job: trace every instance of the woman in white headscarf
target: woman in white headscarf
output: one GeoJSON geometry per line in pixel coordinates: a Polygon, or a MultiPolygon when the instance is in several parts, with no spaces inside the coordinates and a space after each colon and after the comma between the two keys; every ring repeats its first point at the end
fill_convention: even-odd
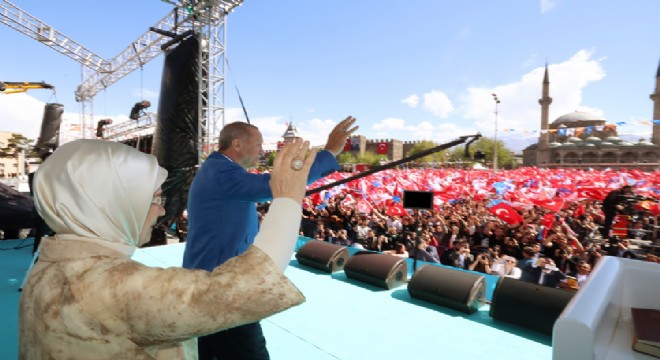
{"type": "Polygon", "coordinates": [[[181,359],[197,357],[195,340],[197,336],[256,321],[301,303],[305,298],[283,274],[295,246],[308,173],[316,154],[313,149],[305,158],[310,143],[299,140],[285,147],[275,160],[270,184],[274,198],[253,246],[244,254],[225,263],[211,272],[178,268],[151,268],[131,260],[134,250],[149,240],[151,231],[158,217],[165,214],[160,187],[168,173],[158,165],[155,158],[122,144],[98,140],[78,140],[61,146],[37,171],[34,182],[35,204],[40,214],[57,235],[43,240],[39,259],[30,274],[21,296],[19,318],[19,359],[181,359]],[[302,169],[294,170],[291,162],[301,158],[305,161],[302,169]]]}

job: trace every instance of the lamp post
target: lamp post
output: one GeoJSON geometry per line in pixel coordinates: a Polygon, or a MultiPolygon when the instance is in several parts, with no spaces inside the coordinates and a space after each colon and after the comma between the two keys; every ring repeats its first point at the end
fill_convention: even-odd
{"type": "Polygon", "coordinates": [[[497,173],[497,157],[498,153],[497,146],[497,138],[498,116],[498,105],[500,101],[496,94],[492,93],[493,98],[495,102],[495,123],[494,134],[493,155],[493,173],[497,173]]]}

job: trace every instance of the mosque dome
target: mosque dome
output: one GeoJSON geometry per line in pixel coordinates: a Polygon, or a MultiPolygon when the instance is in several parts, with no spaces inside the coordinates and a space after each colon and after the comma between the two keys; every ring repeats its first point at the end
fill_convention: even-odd
{"type": "Polygon", "coordinates": [[[611,147],[616,146],[616,145],[610,142],[606,141],[602,141],[600,144],[601,147],[611,147]]]}
{"type": "Polygon", "coordinates": [[[555,120],[553,122],[554,125],[566,124],[570,124],[585,121],[604,121],[599,116],[586,112],[577,111],[570,113],[566,114],[559,117],[555,120]]]}
{"type": "Polygon", "coordinates": [[[637,144],[637,145],[646,146],[652,146],[654,145],[650,143],[644,138],[640,138],[637,144]]]}
{"type": "Polygon", "coordinates": [[[626,141],[622,141],[617,145],[622,146],[633,146],[634,144],[630,142],[626,141]]]}
{"type": "Polygon", "coordinates": [[[580,142],[582,143],[577,143],[576,146],[583,147],[595,147],[596,145],[592,143],[586,142],[580,142]]]}
{"type": "Polygon", "coordinates": [[[580,143],[583,141],[579,138],[574,136],[567,139],[568,144],[569,143],[573,143],[578,144],[576,143],[580,143]]]}
{"type": "Polygon", "coordinates": [[[621,142],[623,140],[616,136],[609,136],[604,139],[604,140],[611,143],[617,144],[621,142]]]}
{"type": "Polygon", "coordinates": [[[553,142],[549,144],[549,147],[554,148],[562,146],[562,143],[557,142],[553,142]]]}
{"type": "Polygon", "coordinates": [[[585,139],[585,141],[592,143],[601,143],[602,141],[602,139],[598,137],[594,136],[590,136],[585,139]]]}

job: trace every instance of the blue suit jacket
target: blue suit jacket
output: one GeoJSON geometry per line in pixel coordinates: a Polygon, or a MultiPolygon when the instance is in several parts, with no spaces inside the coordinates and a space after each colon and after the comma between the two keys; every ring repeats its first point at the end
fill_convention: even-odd
{"type": "MultiPolygon", "coordinates": [[[[258,230],[258,219],[255,202],[264,202],[272,199],[272,194],[269,186],[270,174],[252,174],[222,154],[214,151],[201,166],[193,181],[189,192],[187,209],[188,213],[188,231],[183,260],[183,268],[212,270],[229,259],[242,254],[253,242],[258,230]]],[[[328,151],[319,151],[309,174],[308,184],[339,169],[339,166],[334,156],[328,151]]]]}

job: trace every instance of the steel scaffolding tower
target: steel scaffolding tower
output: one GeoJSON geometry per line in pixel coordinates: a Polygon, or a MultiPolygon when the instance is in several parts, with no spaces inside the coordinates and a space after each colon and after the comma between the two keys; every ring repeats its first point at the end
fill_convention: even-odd
{"type": "MultiPolygon", "coordinates": [[[[198,98],[200,113],[199,125],[200,160],[202,155],[202,149],[212,149],[219,130],[218,125],[224,125],[224,91],[225,69],[226,16],[236,7],[242,4],[243,0],[218,0],[196,1],[191,0],[171,1],[163,0],[176,8],[119,54],[110,60],[106,60],[61,33],[42,21],[32,16],[6,0],[1,0],[0,5],[0,22],[79,62],[82,66],[82,81],[75,93],[76,101],[81,102],[81,125],[83,138],[93,137],[93,98],[96,94],[160,55],[162,51],[183,35],[195,32],[200,38],[200,82],[198,98]]],[[[143,132],[145,127],[135,122],[136,131],[143,132]]]]}

